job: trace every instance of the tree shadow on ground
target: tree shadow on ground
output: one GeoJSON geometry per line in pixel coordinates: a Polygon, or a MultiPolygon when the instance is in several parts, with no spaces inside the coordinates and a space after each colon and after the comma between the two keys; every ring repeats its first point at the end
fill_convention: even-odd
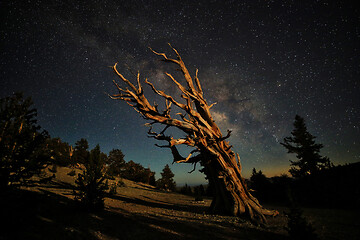
{"type": "MultiPolygon", "coordinates": [[[[169,203],[165,201],[157,199],[156,200],[150,197],[142,195],[140,195],[141,197],[149,200],[150,201],[154,201],[168,205],[169,205],[169,203]]],[[[185,204],[184,206],[186,206],[185,204]]]]}
{"type": "Polygon", "coordinates": [[[146,191],[153,192],[161,193],[165,193],[165,192],[164,190],[160,190],[155,188],[153,188],[146,186],[142,185],[142,187],[134,186],[128,188],[132,188],[146,191]]]}
{"type": "Polygon", "coordinates": [[[57,181],[52,181],[45,185],[41,185],[42,188],[62,189],[67,190],[73,190],[75,187],[75,185],[62,181],[56,180],[57,181]]]}
{"type": "Polygon", "coordinates": [[[163,201],[159,202],[158,200],[154,200],[148,197],[145,197],[150,200],[148,201],[138,198],[131,198],[121,195],[117,194],[119,195],[114,195],[109,197],[116,200],[120,200],[129,203],[141,205],[148,207],[159,208],[171,210],[183,211],[195,213],[202,213],[206,212],[208,208],[205,206],[195,206],[174,204],[164,203],[163,201]]]}
{"type": "MultiPolygon", "coordinates": [[[[46,190],[38,192],[34,192],[23,190],[14,190],[0,197],[0,201],[2,212],[2,217],[7,221],[1,225],[4,230],[0,232],[0,239],[185,239],[286,239],[283,235],[267,232],[263,230],[254,228],[235,228],[213,225],[204,225],[201,221],[193,222],[172,219],[159,216],[130,213],[124,210],[120,211],[115,211],[108,209],[94,213],[79,210],[78,205],[73,201],[65,197],[46,190]]],[[[166,207],[166,204],[158,204],[157,207],[166,207]]],[[[139,203],[146,204],[145,200],[139,203]]]]}

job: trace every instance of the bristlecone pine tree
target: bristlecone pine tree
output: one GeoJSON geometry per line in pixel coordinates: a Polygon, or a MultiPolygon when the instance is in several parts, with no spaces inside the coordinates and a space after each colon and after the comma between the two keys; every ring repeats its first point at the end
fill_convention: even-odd
{"type": "Polygon", "coordinates": [[[151,49],[152,52],[161,57],[164,62],[176,64],[183,76],[187,86],[176,80],[170,73],[165,73],[170,80],[182,93],[183,103],[177,100],[163,91],[157,89],[152,83],[145,79],[145,83],[150,86],[154,93],[165,99],[165,109],[160,111],[157,104],[150,104],[144,93],[140,78],[140,73],[137,73],[137,86],[132,83],[117,70],[117,63],[112,68],[120,79],[128,88],[123,88],[115,80],[114,83],[119,92],[109,97],[125,101],[146,119],[152,121],[147,125],[150,127],[148,133],[150,137],[167,142],[168,144],[164,146],[156,146],[170,148],[173,156],[176,163],[189,163],[194,164],[194,170],[197,163],[200,163],[204,168],[204,172],[210,182],[214,187],[216,192],[209,210],[213,213],[224,214],[236,216],[246,216],[255,222],[266,223],[266,215],[276,216],[278,212],[265,209],[259,204],[258,200],[251,195],[247,189],[241,173],[240,157],[231,150],[231,145],[226,140],[230,135],[231,131],[228,131],[226,135],[223,135],[211,116],[210,109],[213,105],[209,105],[205,100],[202,88],[198,76],[197,69],[194,77],[191,76],[182,59],[176,49],[172,48],[176,55],[177,59],[168,58],[166,54],[156,52],[151,49]],[[166,130],[170,127],[174,127],[183,131],[187,136],[177,139],[165,134],[166,130]],[[185,157],[180,154],[176,146],[182,144],[195,148],[189,155],[185,157]],[[165,126],[161,132],[157,133],[152,130],[152,126],[157,123],[161,124],[165,126]],[[175,114],[171,114],[171,105],[175,105],[179,111],[175,114]]]}

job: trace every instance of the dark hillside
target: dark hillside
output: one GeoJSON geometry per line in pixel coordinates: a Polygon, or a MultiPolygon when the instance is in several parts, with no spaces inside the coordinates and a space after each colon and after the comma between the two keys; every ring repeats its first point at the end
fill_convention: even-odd
{"type": "MultiPolygon", "coordinates": [[[[267,226],[262,227],[253,225],[247,221],[239,218],[206,214],[207,207],[210,205],[211,199],[206,198],[202,201],[194,201],[194,197],[158,190],[154,187],[143,183],[137,183],[124,179],[124,187],[119,187],[116,194],[105,197],[105,210],[92,213],[80,210],[73,200],[73,190],[74,178],[66,174],[72,169],[59,167],[55,179],[48,183],[35,183],[31,186],[5,193],[0,195],[1,205],[1,217],[6,220],[2,227],[0,239],[186,239],[287,239],[287,233],[285,229],[287,218],[283,213],[288,209],[280,207],[275,208],[280,212],[280,216],[269,219],[267,226]]],[[[358,239],[360,227],[355,212],[346,210],[320,209],[304,209],[304,213],[308,220],[312,223],[321,239],[358,239]]],[[[269,208],[273,208],[270,204],[269,208]]]]}

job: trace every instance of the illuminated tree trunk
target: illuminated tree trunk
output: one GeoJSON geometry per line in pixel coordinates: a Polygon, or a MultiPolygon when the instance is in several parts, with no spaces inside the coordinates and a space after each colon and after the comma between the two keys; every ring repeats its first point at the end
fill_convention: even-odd
{"type": "Polygon", "coordinates": [[[226,140],[230,135],[230,130],[224,137],[211,116],[210,109],[213,105],[209,106],[203,96],[203,92],[197,74],[197,70],[193,80],[178,52],[173,48],[176,55],[177,59],[168,58],[164,53],[158,53],[152,50],[155,54],[163,57],[163,61],[173,63],[177,65],[184,76],[187,87],[179,82],[169,73],[165,73],[174,84],[182,93],[181,97],[184,99],[184,103],[177,101],[171,96],[162,91],[156,89],[154,85],[146,79],[145,83],[149,85],[154,92],[165,99],[165,111],[159,111],[156,104],[151,105],[145,96],[140,81],[140,73],[137,74],[137,86],[134,85],[121,74],[117,71],[117,63],[113,68],[115,72],[123,82],[127,85],[126,89],[121,88],[117,81],[113,81],[119,92],[118,94],[110,95],[110,98],[124,100],[146,119],[152,122],[147,124],[150,128],[148,133],[150,137],[167,142],[167,145],[156,145],[159,147],[170,148],[176,163],[190,163],[194,164],[194,170],[197,163],[200,163],[204,168],[204,172],[209,180],[215,188],[215,195],[210,208],[211,212],[239,216],[246,216],[254,221],[262,223],[266,222],[266,215],[276,216],[277,212],[264,209],[255,198],[251,195],[247,189],[241,174],[241,166],[239,156],[236,157],[229,144],[226,140]],[[170,127],[175,127],[186,133],[186,137],[175,139],[170,136],[166,136],[165,131],[170,127]],[[182,157],[175,146],[182,144],[195,148],[187,157],[182,157]],[[156,123],[165,125],[165,128],[159,133],[153,132],[152,127],[156,123]],[[170,114],[172,105],[174,105],[181,111],[176,113],[174,118],[170,114]]]}
{"type": "MultiPolygon", "coordinates": [[[[204,171],[211,182],[215,189],[215,193],[214,198],[210,207],[210,211],[213,213],[224,214],[235,216],[246,216],[256,222],[266,222],[265,216],[268,215],[274,216],[278,214],[277,212],[264,209],[259,203],[257,199],[251,195],[247,189],[243,178],[241,174],[240,163],[236,165],[235,157],[232,151],[225,154],[219,153],[218,157],[204,163],[202,163],[205,167],[204,171]]],[[[224,144],[226,150],[226,143],[221,143],[224,144]]]]}

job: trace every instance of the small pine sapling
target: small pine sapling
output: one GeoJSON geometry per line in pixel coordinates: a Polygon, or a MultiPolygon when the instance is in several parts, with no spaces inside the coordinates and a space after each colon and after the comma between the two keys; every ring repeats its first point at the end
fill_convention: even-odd
{"type": "Polygon", "coordinates": [[[78,177],[75,182],[77,185],[77,191],[75,191],[75,199],[79,201],[85,209],[90,211],[104,209],[104,199],[106,194],[106,190],[109,190],[107,179],[105,182],[106,176],[104,163],[104,159],[101,156],[101,152],[98,144],[90,153],[88,157],[85,162],[85,168],[83,172],[78,174],[78,177]]]}

